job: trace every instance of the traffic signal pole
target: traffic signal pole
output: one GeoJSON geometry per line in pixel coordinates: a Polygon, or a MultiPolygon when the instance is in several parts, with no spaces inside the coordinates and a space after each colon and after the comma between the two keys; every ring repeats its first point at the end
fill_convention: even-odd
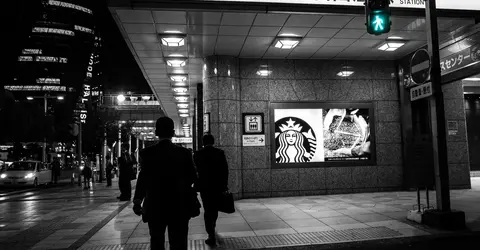
{"type": "Polygon", "coordinates": [[[435,0],[425,0],[426,8],[427,34],[428,46],[428,50],[431,57],[431,73],[430,77],[435,97],[431,99],[432,113],[432,131],[434,158],[435,181],[436,191],[437,210],[427,210],[424,214],[422,218],[423,223],[435,227],[449,229],[461,229],[465,227],[465,214],[460,211],[452,211],[450,201],[448,156],[446,132],[446,126],[444,100],[442,89],[442,84],[440,62],[437,15],[435,0]]]}

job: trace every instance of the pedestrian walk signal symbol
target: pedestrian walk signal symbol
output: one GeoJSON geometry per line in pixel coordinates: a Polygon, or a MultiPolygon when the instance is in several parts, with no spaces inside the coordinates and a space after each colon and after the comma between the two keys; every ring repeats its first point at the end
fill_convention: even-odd
{"type": "Polygon", "coordinates": [[[367,31],[369,34],[378,35],[390,32],[391,24],[391,15],[389,7],[390,1],[388,0],[368,0],[365,7],[366,13],[366,21],[367,31]]]}

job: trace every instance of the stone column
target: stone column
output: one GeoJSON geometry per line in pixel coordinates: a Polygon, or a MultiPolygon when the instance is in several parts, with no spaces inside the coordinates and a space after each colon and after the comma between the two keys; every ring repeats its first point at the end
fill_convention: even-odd
{"type": "Polygon", "coordinates": [[[225,153],[229,167],[229,188],[236,199],[242,198],[241,157],[241,134],[242,124],[240,110],[239,67],[238,58],[230,56],[210,56],[204,59],[203,78],[203,110],[210,113],[210,130],[215,139],[215,146],[225,151],[225,153]]]}

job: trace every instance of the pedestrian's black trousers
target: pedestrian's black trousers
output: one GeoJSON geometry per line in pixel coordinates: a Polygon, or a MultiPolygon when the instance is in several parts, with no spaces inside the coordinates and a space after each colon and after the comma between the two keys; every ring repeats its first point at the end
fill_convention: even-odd
{"type": "Polygon", "coordinates": [[[131,188],[132,190],[131,184],[131,180],[128,178],[119,178],[119,187],[121,194],[120,196],[123,198],[128,199],[132,198],[131,197],[131,188]]]}
{"type": "Polygon", "coordinates": [[[161,220],[156,219],[148,222],[149,230],[151,238],[150,242],[151,244],[151,250],[165,250],[165,231],[168,227],[168,235],[170,247],[170,250],[187,250],[188,246],[188,230],[189,218],[178,218],[177,216],[173,216],[167,219],[161,220]]]}
{"type": "Polygon", "coordinates": [[[204,215],[205,227],[207,234],[208,232],[209,237],[215,237],[215,233],[216,221],[218,217],[218,207],[217,203],[218,199],[218,194],[214,192],[201,192],[201,196],[204,209],[204,215]]]}

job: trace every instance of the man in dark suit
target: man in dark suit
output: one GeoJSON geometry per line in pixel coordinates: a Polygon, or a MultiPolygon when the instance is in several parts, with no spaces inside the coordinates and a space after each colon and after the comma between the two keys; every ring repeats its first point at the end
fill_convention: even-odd
{"type": "Polygon", "coordinates": [[[208,238],[205,242],[209,245],[215,245],[216,241],[215,233],[216,221],[218,217],[218,206],[217,202],[221,193],[224,191],[228,190],[228,164],[223,150],[213,147],[214,141],[214,137],[211,135],[204,135],[202,139],[204,147],[195,154],[194,158],[199,177],[198,183],[196,183],[196,187],[200,192],[205,212],[204,214],[205,228],[208,234],[208,238]]]}
{"type": "Polygon", "coordinates": [[[136,162],[135,158],[130,154],[129,154],[128,150],[129,144],[122,144],[122,152],[121,157],[118,158],[119,172],[120,170],[119,177],[119,188],[121,193],[119,197],[116,197],[122,201],[129,201],[131,198],[131,181],[134,173],[133,170],[133,166],[136,162]]]}
{"type": "Polygon", "coordinates": [[[196,179],[196,172],[191,152],[187,149],[175,145],[170,141],[174,133],[174,124],[173,120],[167,117],[160,117],[156,123],[156,134],[160,140],[157,144],[144,149],[140,153],[140,157],[141,170],[138,178],[133,202],[134,204],[133,210],[138,215],[143,215],[143,221],[147,220],[151,239],[151,250],[164,249],[165,240],[164,236],[166,227],[168,227],[170,249],[186,250],[188,243],[188,225],[190,217],[192,186],[196,179]],[[142,200],[144,200],[142,209],[142,200]]]}

